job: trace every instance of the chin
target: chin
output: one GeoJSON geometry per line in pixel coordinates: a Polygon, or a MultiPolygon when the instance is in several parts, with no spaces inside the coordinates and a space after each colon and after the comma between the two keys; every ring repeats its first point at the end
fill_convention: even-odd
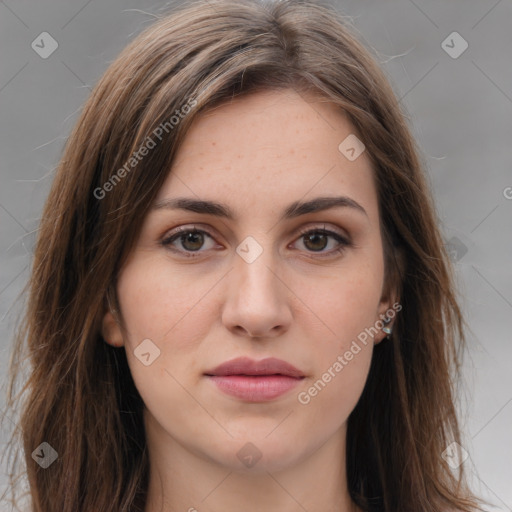
{"type": "Polygon", "coordinates": [[[304,442],[296,442],[289,436],[279,436],[267,430],[264,436],[260,434],[252,435],[248,432],[243,436],[238,436],[222,447],[220,451],[215,454],[210,451],[210,458],[233,472],[243,474],[262,474],[278,472],[298,463],[300,459],[306,456],[304,442]],[[296,450],[300,447],[301,451],[296,450]]]}

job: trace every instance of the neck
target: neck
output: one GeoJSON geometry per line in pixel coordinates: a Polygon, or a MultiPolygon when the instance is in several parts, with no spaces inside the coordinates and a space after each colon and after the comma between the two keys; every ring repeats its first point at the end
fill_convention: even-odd
{"type": "Polygon", "coordinates": [[[150,465],[150,477],[145,512],[238,512],[242,510],[253,512],[361,512],[351,499],[347,487],[345,465],[346,424],[321,446],[292,464],[278,467],[276,463],[257,464],[249,470],[243,471],[236,467],[220,463],[211,456],[191,450],[164,431],[152,417],[146,414],[145,419],[150,465]]]}

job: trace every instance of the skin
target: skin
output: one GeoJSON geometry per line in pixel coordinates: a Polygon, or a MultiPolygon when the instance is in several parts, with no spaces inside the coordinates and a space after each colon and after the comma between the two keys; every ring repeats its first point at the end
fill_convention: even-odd
{"type": "Polygon", "coordinates": [[[109,310],[103,319],[103,336],[112,345],[125,348],[133,379],[146,405],[145,417],[151,474],[146,512],[169,511],[283,512],[358,511],[347,491],[345,464],[347,420],[361,394],[368,375],[374,345],[386,336],[380,330],[343,368],[307,405],[299,403],[297,394],[308,390],[349,348],[363,330],[374,325],[393,304],[396,297],[384,295],[384,263],[377,195],[370,162],[365,152],[351,162],[337,148],[348,135],[356,132],[348,120],[333,104],[288,90],[259,92],[230,102],[196,118],[178,153],[174,165],[155,202],[178,197],[219,201],[231,207],[235,220],[187,211],[162,208],[149,210],[138,241],[120,274],[117,288],[122,322],[109,310]],[[203,373],[239,355],[258,360],[268,357],[280,358],[300,369],[306,376],[294,390],[269,402],[252,403],[223,394],[203,373]],[[337,207],[282,221],[278,220],[290,202],[344,195],[362,205],[367,214],[350,207],[337,207]],[[340,244],[331,237],[310,240],[299,231],[326,228],[350,239],[352,244],[335,253],[340,244]],[[161,244],[177,227],[194,228],[209,232],[192,243],[177,237],[170,247],[161,244]],[[151,339],[161,354],[145,367],[133,352],[143,339],[151,339]],[[238,255],[235,249],[250,235],[264,251],[250,264],[238,255]],[[256,446],[262,458],[249,469],[236,455],[249,442],[256,446]]]}

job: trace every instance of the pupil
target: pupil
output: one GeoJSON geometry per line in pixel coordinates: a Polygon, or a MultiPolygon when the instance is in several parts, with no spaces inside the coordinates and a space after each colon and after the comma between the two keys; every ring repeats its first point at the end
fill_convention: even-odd
{"type": "Polygon", "coordinates": [[[199,249],[202,245],[202,233],[197,233],[191,232],[183,236],[182,240],[184,247],[185,247],[189,250],[190,250],[194,251],[199,249]],[[186,245],[190,242],[191,242],[193,246],[192,247],[186,245]],[[198,244],[194,246],[194,243],[198,244]]]}
{"type": "MultiPolygon", "coordinates": [[[[195,251],[200,249],[203,243],[203,237],[201,233],[194,232],[190,232],[182,236],[182,243],[188,250],[195,251]]],[[[315,233],[305,237],[305,245],[313,250],[323,250],[326,246],[326,235],[319,233],[315,233]],[[318,242],[320,242],[320,246],[318,246],[318,242]]]]}
{"type": "MultiPolygon", "coordinates": [[[[308,242],[315,239],[318,241],[319,238],[323,239],[323,243],[321,243],[321,247],[316,247],[316,249],[321,250],[325,248],[326,244],[326,236],[323,234],[319,233],[315,233],[315,234],[308,235],[306,238],[305,245],[308,246],[308,242]]],[[[313,250],[315,249],[313,246],[313,250]]]]}

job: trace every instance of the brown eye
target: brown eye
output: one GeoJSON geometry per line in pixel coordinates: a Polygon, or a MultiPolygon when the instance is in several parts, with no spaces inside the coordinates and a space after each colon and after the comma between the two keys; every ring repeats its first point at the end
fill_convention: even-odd
{"type": "Polygon", "coordinates": [[[311,232],[310,234],[304,235],[304,245],[309,249],[315,251],[319,251],[324,250],[328,243],[328,237],[324,233],[316,232],[311,232]]]}
{"type": "Polygon", "coordinates": [[[187,250],[196,251],[200,249],[204,243],[204,235],[200,232],[188,232],[179,236],[183,247],[187,250]]]}
{"type": "Polygon", "coordinates": [[[307,252],[317,253],[320,257],[333,255],[341,252],[353,244],[348,239],[335,232],[323,229],[311,229],[302,231],[299,239],[303,239],[303,244],[307,252]],[[324,251],[329,245],[331,240],[334,240],[334,247],[330,250],[324,251]]]}
{"type": "MultiPolygon", "coordinates": [[[[202,248],[209,239],[213,243],[213,239],[206,231],[194,229],[179,228],[172,234],[161,241],[161,244],[166,247],[175,252],[181,253],[186,256],[194,256],[196,255],[186,253],[200,253],[202,248]]],[[[212,248],[213,244],[211,243],[212,246],[206,248],[205,250],[212,248]]]]}

